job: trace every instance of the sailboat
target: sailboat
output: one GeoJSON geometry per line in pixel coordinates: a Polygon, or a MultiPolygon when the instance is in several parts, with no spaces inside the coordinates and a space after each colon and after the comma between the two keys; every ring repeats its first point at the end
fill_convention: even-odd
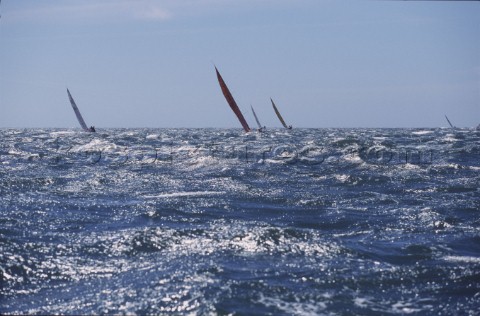
{"type": "Polygon", "coordinates": [[[445,116],[445,117],[449,124],[452,129],[456,128],[455,127],[455,126],[452,125],[452,124],[446,115],[445,116]]]}
{"type": "Polygon", "coordinates": [[[258,126],[258,131],[261,132],[265,131],[266,129],[266,128],[264,125],[263,128],[256,114],[252,105],[251,104],[251,109],[253,113],[255,119],[258,126]]]}
{"type": "Polygon", "coordinates": [[[217,78],[219,82],[222,92],[228,103],[231,108],[236,115],[240,122],[245,132],[250,132],[250,128],[239,108],[225,83],[217,68],[215,67],[217,78]]]}
{"type": "Polygon", "coordinates": [[[287,125],[282,117],[275,104],[273,100],[270,97],[272,105],[275,112],[280,121],[284,128],[288,129],[292,129],[292,127],[291,125],[287,126],[287,125]]]}
{"type": "Polygon", "coordinates": [[[75,113],[79,123],[84,131],[87,132],[96,132],[95,128],[92,125],[89,129],[87,126],[71,94],[68,88],[67,87],[67,91],[71,105],[75,113]]]}

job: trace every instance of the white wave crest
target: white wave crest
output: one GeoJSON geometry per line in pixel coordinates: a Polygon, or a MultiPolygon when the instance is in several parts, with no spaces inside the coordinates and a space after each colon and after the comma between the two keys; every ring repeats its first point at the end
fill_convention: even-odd
{"type": "Polygon", "coordinates": [[[148,199],[163,198],[167,198],[188,197],[195,197],[202,196],[221,195],[227,193],[223,191],[194,191],[192,192],[179,192],[167,193],[155,195],[145,195],[144,198],[148,199]]]}

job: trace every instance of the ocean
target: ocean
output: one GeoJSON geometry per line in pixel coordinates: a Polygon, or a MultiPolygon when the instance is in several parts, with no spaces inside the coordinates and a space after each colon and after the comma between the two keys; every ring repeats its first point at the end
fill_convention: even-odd
{"type": "Polygon", "coordinates": [[[480,132],[470,129],[365,129],[271,129],[264,133],[244,133],[238,129],[98,129],[96,133],[83,133],[76,129],[0,129],[0,314],[104,314],[258,315],[480,315],[480,132]]]}

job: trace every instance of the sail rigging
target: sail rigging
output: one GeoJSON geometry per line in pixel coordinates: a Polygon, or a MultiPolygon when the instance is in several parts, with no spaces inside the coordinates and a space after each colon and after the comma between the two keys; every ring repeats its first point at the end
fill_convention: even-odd
{"type": "Polygon", "coordinates": [[[223,94],[227,101],[227,102],[239,120],[245,132],[250,132],[250,128],[239,108],[225,83],[217,68],[215,67],[216,72],[219,83],[223,94]]]}
{"type": "Polygon", "coordinates": [[[253,113],[255,119],[258,126],[259,131],[262,131],[264,129],[261,124],[254,110],[252,105],[251,104],[251,109],[253,113]]]}
{"type": "Polygon", "coordinates": [[[446,115],[445,116],[445,117],[449,124],[451,128],[455,128],[450,121],[446,115]]]}
{"type": "Polygon", "coordinates": [[[284,120],[277,108],[273,100],[271,98],[271,102],[274,110],[281,123],[284,127],[285,128],[290,129],[293,127],[291,126],[287,126],[287,125],[284,120]]]}
{"type": "Polygon", "coordinates": [[[67,87],[67,91],[71,105],[81,126],[84,131],[88,132],[92,131],[92,130],[88,128],[77,106],[68,88],[67,87]]]}

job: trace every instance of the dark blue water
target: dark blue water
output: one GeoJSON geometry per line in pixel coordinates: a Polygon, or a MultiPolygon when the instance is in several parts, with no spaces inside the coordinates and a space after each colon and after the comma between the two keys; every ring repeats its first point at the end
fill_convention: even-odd
{"type": "Polygon", "coordinates": [[[430,129],[322,129],[272,130],[263,134],[245,134],[237,130],[201,129],[108,129],[92,134],[69,130],[37,129],[17,130],[0,130],[0,314],[90,314],[94,313],[163,314],[377,315],[394,314],[449,315],[479,315],[480,308],[480,133],[472,130],[430,129]]]}

